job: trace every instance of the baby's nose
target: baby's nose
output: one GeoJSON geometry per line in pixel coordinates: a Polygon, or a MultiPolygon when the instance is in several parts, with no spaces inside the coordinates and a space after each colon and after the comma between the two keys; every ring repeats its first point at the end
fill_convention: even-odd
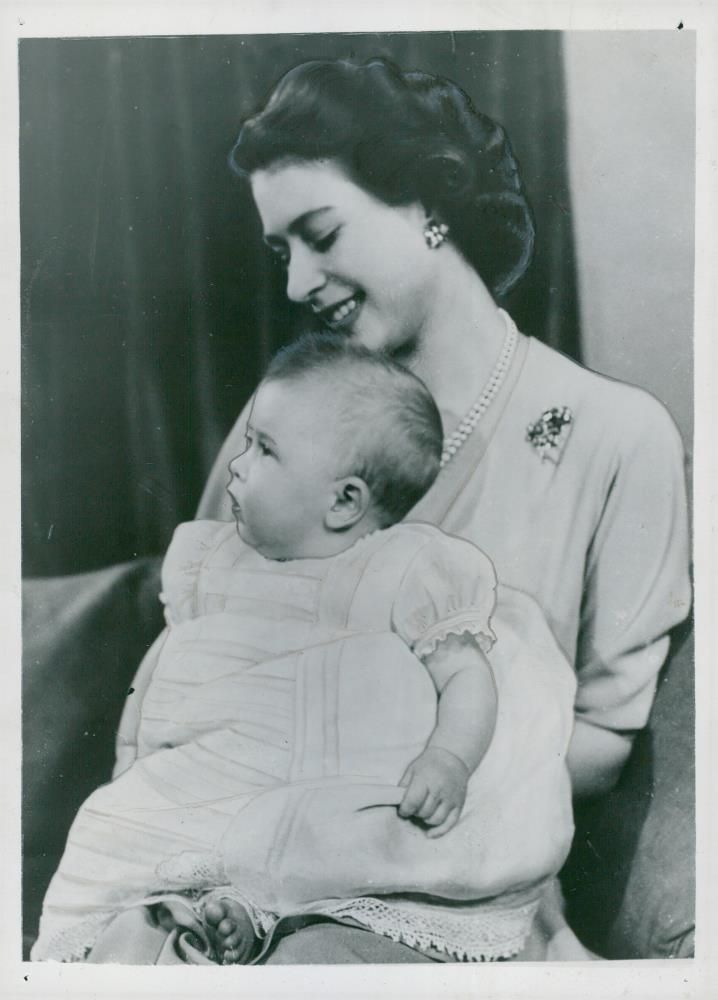
{"type": "Polygon", "coordinates": [[[229,464],[229,471],[233,479],[237,478],[241,480],[245,464],[245,457],[248,452],[245,451],[231,460],[229,464]]]}

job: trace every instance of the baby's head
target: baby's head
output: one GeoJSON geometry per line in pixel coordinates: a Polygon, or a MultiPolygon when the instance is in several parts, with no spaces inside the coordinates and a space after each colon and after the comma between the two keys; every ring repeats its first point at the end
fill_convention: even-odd
{"type": "Polygon", "coordinates": [[[399,522],[427,491],[438,474],[442,445],[442,428],[439,412],[429,391],[419,379],[384,355],[376,354],[336,335],[306,335],[275,356],[255,394],[247,424],[247,449],[230,463],[231,480],[228,488],[241,537],[268,558],[281,559],[330,556],[347,548],[363,534],[399,522]]]}

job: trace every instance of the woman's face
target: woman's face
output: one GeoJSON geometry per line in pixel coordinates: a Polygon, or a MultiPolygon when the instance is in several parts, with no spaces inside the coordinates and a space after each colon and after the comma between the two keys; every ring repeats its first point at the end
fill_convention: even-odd
{"type": "Polygon", "coordinates": [[[336,161],[283,162],[253,173],[251,180],[253,195],[262,221],[265,241],[284,262],[287,270],[287,295],[293,301],[307,305],[330,330],[346,333],[371,349],[408,349],[420,338],[431,316],[437,272],[437,253],[428,248],[423,234],[427,216],[420,203],[391,207],[355,184],[336,161]]]}

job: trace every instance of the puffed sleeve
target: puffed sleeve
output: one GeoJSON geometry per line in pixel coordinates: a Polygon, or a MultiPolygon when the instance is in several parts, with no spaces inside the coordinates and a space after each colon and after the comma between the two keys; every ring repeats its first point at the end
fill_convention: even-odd
{"type": "Polygon", "coordinates": [[[162,588],[160,599],[164,605],[165,620],[169,626],[190,619],[196,615],[196,593],[199,570],[207,556],[217,543],[219,535],[227,531],[227,523],[212,521],[193,521],[177,525],[162,566],[162,588]]]}
{"type": "Polygon", "coordinates": [[[487,556],[472,543],[444,533],[436,529],[431,538],[416,554],[408,566],[397,593],[392,610],[392,626],[418,657],[429,655],[450,635],[472,634],[484,652],[488,652],[495,640],[491,620],[496,598],[496,578],[493,565],[487,556]]]}
{"type": "Polygon", "coordinates": [[[690,611],[689,549],[683,449],[680,436],[668,413],[655,399],[642,392],[638,407],[625,411],[626,430],[616,451],[608,494],[587,557],[577,659],[578,689],[576,704],[577,716],[592,724],[617,731],[639,730],[647,722],[655,692],[658,674],[668,652],[670,629],[684,619],[690,611]]]}

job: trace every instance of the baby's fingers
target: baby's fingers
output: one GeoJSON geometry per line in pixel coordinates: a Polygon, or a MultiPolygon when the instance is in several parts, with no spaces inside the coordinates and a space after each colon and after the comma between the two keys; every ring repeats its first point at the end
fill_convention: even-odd
{"type": "Polygon", "coordinates": [[[427,833],[428,838],[436,838],[445,834],[455,826],[459,818],[460,810],[458,807],[452,807],[445,819],[437,825],[432,827],[427,833]]]}
{"type": "Polygon", "coordinates": [[[428,789],[425,783],[421,780],[414,777],[410,782],[398,810],[400,816],[404,818],[417,815],[423,807],[428,793],[428,789]]]}
{"type": "Polygon", "coordinates": [[[405,787],[409,785],[413,777],[413,761],[407,768],[403,774],[399,782],[399,787],[405,787]]]}
{"type": "Polygon", "coordinates": [[[453,803],[449,800],[429,796],[424,804],[423,812],[421,817],[427,825],[434,827],[441,825],[446,819],[449,813],[453,807],[453,803]]]}

